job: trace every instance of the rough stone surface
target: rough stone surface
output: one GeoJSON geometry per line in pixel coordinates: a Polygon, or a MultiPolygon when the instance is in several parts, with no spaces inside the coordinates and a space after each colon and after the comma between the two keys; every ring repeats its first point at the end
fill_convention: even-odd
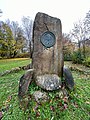
{"type": "Polygon", "coordinates": [[[26,95],[28,90],[29,85],[32,80],[33,73],[33,69],[29,69],[20,79],[19,88],[19,92],[18,93],[19,97],[22,97],[26,95]]]}
{"type": "Polygon", "coordinates": [[[52,17],[46,14],[42,13],[38,12],[35,18],[33,29],[33,54],[32,59],[33,63],[33,67],[35,70],[35,76],[37,76],[45,74],[57,74],[60,78],[62,74],[63,62],[63,57],[62,46],[63,48],[62,43],[62,30],[61,23],[60,19],[52,17]],[[52,32],[55,36],[56,40],[55,45],[49,48],[45,48],[40,41],[40,39],[43,33],[45,32],[48,31],[52,32]]]}
{"type": "Polygon", "coordinates": [[[63,68],[63,72],[65,80],[66,87],[68,87],[71,91],[74,87],[74,80],[72,75],[69,69],[65,66],[63,68]]]}
{"type": "Polygon", "coordinates": [[[59,98],[61,98],[61,99],[65,97],[68,97],[68,93],[66,89],[61,89],[59,92],[59,98]]]}
{"type": "Polygon", "coordinates": [[[20,68],[18,67],[14,68],[12,68],[11,71],[11,73],[20,71],[20,68]]]}
{"type": "Polygon", "coordinates": [[[45,102],[49,100],[49,97],[47,93],[46,92],[36,91],[35,91],[33,95],[34,98],[37,103],[40,103],[45,102]]]}
{"type": "Polygon", "coordinates": [[[46,90],[50,90],[50,91],[59,89],[60,87],[61,89],[61,82],[60,77],[59,77],[55,74],[44,74],[46,75],[37,76],[36,81],[37,85],[46,90]]]}

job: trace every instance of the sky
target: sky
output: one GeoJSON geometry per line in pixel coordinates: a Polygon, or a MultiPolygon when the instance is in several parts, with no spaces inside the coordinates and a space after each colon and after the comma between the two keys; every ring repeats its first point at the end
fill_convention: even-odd
{"type": "Polygon", "coordinates": [[[30,17],[33,21],[37,12],[42,12],[54,17],[56,17],[60,19],[62,23],[62,32],[65,33],[69,33],[70,30],[73,29],[73,24],[85,18],[86,14],[90,9],[90,0],[0,0],[0,8],[3,12],[2,16],[0,17],[0,21],[1,20],[5,21],[6,19],[10,19],[10,21],[18,21],[20,23],[22,17],[25,16],[25,17],[30,16],[30,17]]]}

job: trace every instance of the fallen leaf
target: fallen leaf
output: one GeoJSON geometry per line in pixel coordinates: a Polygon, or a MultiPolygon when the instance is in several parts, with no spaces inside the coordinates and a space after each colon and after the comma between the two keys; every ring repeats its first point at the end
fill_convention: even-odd
{"type": "Polygon", "coordinates": [[[1,120],[2,116],[3,116],[2,112],[0,112],[0,120],[1,120]]]}
{"type": "Polygon", "coordinates": [[[59,101],[58,106],[62,106],[62,102],[60,102],[59,101]]]}
{"type": "Polygon", "coordinates": [[[39,117],[40,116],[40,112],[38,110],[36,113],[36,117],[39,117]]]}
{"type": "Polygon", "coordinates": [[[64,109],[67,109],[68,107],[68,105],[66,104],[64,104],[64,109]]]}
{"type": "Polygon", "coordinates": [[[68,103],[68,97],[64,97],[63,100],[65,103],[68,103]]]}
{"type": "Polygon", "coordinates": [[[50,106],[50,110],[53,111],[54,111],[54,106],[50,106]]]}

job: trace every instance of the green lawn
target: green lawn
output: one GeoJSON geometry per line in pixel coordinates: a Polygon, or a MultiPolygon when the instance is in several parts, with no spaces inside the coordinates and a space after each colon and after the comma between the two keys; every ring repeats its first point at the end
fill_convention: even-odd
{"type": "Polygon", "coordinates": [[[24,72],[25,71],[21,71],[17,73],[14,73],[4,76],[0,78],[0,110],[4,111],[3,112],[3,119],[1,120],[23,120],[23,116],[25,119],[24,115],[24,112],[19,109],[18,96],[17,98],[18,92],[18,86],[19,80],[21,76],[24,72]]]}
{"type": "Polygon", "coordinates": [[[0,73],[5,71],[6,70],[11,70],[13,68],[26,65],[31,63],[29,62],[32,61],[28,58],[17,58],[13,59],[8,59],[0,60],[0,73]]]}
{"type": "MultiPolygon", "coordinates": [[[[17,73],[13,73],[0,77],[0,111],[2,111],[3,115],[3,116],[2,120],[90,120],[90,78],[78,72],[72,72],[75,82],[75,90],[70,93],[70,98],[69,98],[67,103],[64,102],[66,101],[61,100],[58,98],[57,97],[57,93],[56,91],[48,93],[50,97],[50,101],[46,102],[48,103],[41,104],[37,104],[35,101],[31,100],[30,104],[29,102],[29,107],[25,112],[19,108],[18,93],[18,86],[20,77],[26,72],[24,71],[20,71],[17,73]],[[66,104],[66,108],[65,106],[66,104]]],[[[41,89],[38,87],[33,83],[32,83],[29,89],[29,93],[31,94],[36,90],[41,89]]]]}

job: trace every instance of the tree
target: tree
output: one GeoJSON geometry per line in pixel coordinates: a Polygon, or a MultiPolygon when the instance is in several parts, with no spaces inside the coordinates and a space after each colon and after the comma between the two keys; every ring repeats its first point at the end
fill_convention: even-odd
{"type": "Polygon", "coordinates": [[[25,50],[22,50],[25,48],[26,44],[26,40],[24,36],[22,28],[20,27],[17,21],[16,22],[14,21],[10,22],[9,18],[6,22],[8,24],[12,31],[15,42],[15,47],[14,56],[16,56],[16,55],[21,53],[25,50]]]}
{"type": "Polygon", "coordinates": [[[16,38],[16,47],[17,53],[23,53],[24,50],[23,50],[25,46],[25,38],[23,34],[23,32],[21,28],[18,28],[18,30],[16,38]]]}
{"type": "Polygon", "coordinates": [[[10,25],[13,35],[14,39],[16,40],[17,39],[17,35],[20,29],[19,25],[17,21],[15,22],[16,21],[12,21],[10,25]]]}
{"type": "Polygon", "coordinates": [[[72,35],[72,39],[74,39],[74,41],[76,41],[78,43],[78,56],[79,56],[81,62],[82,62],[82,58],[84,58],[85,57],[85,46],[84,45],[85,45],[85,42],[84,42],[86,38],[86,34],[85,34],[86,33],[86,28],[84,24],[84,21],[79,21],[79,22],[74,24],[74,29],[73,28],[71,34],[72,35]],[[83,47],[83,54],[81,53],[81,47],[83,47]],[[82,56],[83,55],[83,56],[82,56]]]}
{"type": "Polygon", "coordinates": [[[85,27],[83,23],[83,21],[79,21],[79,22],[74,24],[74,30],[73,28],[71,33],[72,35],[72,39],[73,37],[74,41],[77,41],[79,45],[79,48],[80,46],[79,42],[80,44],[80,41],[82,41],[86,38],[85,35],[85,27]]]}
{"type": "Polygon", "coordinates": [[[15,46],[15,43],[12,32],[10,28],[6,23],[2,22],[1,21],[0,32],[0,53],[1,57],[5,57],[9,58],[13,57],[14,52],[15,48],[14,44],[15,46]]]}
{"type": "Polygon", "coordinates": [[[89,37],[90,39],[90,9],[86,15],[85,19],[84,20],[85,32],[85,33],[88,39],[89,37]]]}
{"type": "Polygon", "coordinates": [[[64,56],[64,60],[71,60],[71,56],[75,48],[75,45],[71,40],[70,34],[67,34],[63,33],[63,50],[64,56]]]}
{"type": "Polygon", "coordinates": [[[24,33],[24,35],[27,41],[27,46],[29,47],[30,57],[32,56],[32,29],[33,21],[29,18],[31,17],[23,17],[22,20],[22,26],[24,33]]]}

